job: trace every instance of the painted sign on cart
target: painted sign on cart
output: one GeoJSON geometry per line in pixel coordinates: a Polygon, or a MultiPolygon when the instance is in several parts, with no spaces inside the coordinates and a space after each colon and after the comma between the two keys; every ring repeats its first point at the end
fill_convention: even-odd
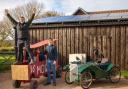
{"type": "Polygon", "coordinates": [[[69,54],[69,58],[70,70],[70,82],[72,82],[76,80],[77,78],[78,80],[78,66],[80,65],[74,64],[71,62],[78,61],[78,60],[85,64],[86,62],[86,54],[69,54]]]}

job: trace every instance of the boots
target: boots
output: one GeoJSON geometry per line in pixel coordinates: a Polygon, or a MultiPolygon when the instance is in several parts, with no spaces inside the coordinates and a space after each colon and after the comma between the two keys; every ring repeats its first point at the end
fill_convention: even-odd
{"type": "Polygon", "coordinates": [[[18,65],[23,64],[21,61],[17,60],[16,61],[14,64],[14,65],[18,65]]]}

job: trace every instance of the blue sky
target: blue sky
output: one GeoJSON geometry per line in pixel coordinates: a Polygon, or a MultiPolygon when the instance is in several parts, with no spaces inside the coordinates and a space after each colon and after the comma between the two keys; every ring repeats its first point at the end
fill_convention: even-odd
{"type": "MultiPolygon", "coordinates": [[[[87,11],[92,11],[105,10],[109,10],[124,9],[128,9],[128,0],[35,0],[39,2],[39,3],[43,3],[44,4],[44,8],[45,12],[47,10],[54,10],[56,11],[66,13],[64,14],[69,15],[71,14],[79,7],[81,7],[87,11]]],[[[4,9],[6,8],[10,9],[8,8],[15,8],[17,6],[22,5],[29,2],[30,1],[32,0],[0,0],[0,21],[4,15],[3,12],[4,14],[4,9]]]]}

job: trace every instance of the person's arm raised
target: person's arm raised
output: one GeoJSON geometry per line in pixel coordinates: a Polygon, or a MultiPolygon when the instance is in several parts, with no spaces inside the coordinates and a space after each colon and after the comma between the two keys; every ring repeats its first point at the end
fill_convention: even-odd
{"type": "Polygon", "coordinates": [[[9,13],[8,9],[5,9],[5,13],[8,18],[14,25],[18,23],[9,13]]]}
{"type": "Polygon", "coordinates": [[[35,16],[36,10],[34,7],[33,12],[33,13],[31,17],[28,21],[29,26],[32,22],[35,16]]]}

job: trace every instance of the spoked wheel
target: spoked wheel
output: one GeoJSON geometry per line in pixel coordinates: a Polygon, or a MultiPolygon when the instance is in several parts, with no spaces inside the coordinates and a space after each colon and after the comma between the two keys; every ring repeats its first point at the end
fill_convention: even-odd
{"type": "Polygon", "coordinates": [[[38,84],[37,80],[31,80],[30,87],[30,89],[37,89],[38,85],[38,84]]]}
{"type": "Polygon", "coordinates": [[[68,71],[70,70],[66,71],[65,76],[65,82],[68,84],[72,84],[74,82],[70,82],[70,71],[68,71]]]}
{"type": "Polygon", "coordinates": [[[120,68],[115,66],[115,67],[112,68],[109,74],[109,78],[112,83],[118,83],[120,81],[121,77],[121,73],[120,68]]]}
{"type": "Polygon", "coordinates": [[[80,83],[82,88],[84,89],[88,89],[92,83],[93,78],[92,80],[92,74],[89,72],[85,72],[81,74],[81,79],[80,83]]]}
{"type": "Polygon", "coordinates": [[[14,88],[19,88],[21,84],[21,81],[15,80],[12,81],[13,85],[14,88]]]}

